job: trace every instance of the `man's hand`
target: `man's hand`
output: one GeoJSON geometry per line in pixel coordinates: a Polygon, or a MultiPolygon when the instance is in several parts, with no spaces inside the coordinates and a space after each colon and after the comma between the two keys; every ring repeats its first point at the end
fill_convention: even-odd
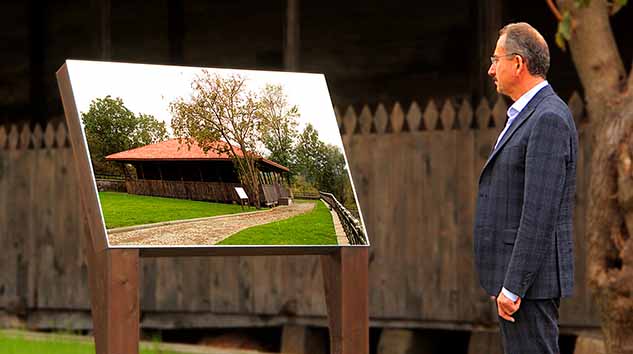
{"type": "Polygon", "coordinates": [[[511,322],[515,322],[515,319],[511,315],[515,313],[519,309],[521,302],[521,297],[517,298],[516,302],[514,302],[504,295],[503,292],[500,292],[496,299],[498,310],[498,315],[504,319],[511,322]]]}

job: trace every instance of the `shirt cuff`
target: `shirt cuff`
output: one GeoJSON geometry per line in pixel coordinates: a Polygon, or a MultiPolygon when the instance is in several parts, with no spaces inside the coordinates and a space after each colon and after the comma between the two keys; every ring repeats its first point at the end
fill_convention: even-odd
{"type": "Polygon", "coordinates": [[[509,298],[512,302],[516,302],[519,296],[511,292],[504,287],[503,286],[502,290],[501,290],[504,295],[509,298]]]}

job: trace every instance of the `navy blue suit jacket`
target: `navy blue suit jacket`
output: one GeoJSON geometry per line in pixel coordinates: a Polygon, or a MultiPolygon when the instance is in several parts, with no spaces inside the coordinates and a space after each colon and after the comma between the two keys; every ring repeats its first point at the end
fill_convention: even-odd
{"type": "Polygon", "coordinates": [[[575,185],[578,137],[574,121],[567,106],[548,85],[539,91],[514,120],[484,166],[479,179],[479,189],[474,227],[474,241],[475,261],[481,285],[489,295],[498,295],[502,286],[523,298],[532,299],[556,298],[570,296],[573,289],[573,212],[575,200],[575,185]]]}

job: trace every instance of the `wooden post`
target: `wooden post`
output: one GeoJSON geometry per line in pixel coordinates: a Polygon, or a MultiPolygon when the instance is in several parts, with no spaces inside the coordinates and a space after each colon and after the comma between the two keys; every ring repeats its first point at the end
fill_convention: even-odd
{"type": "Polygon", "coordinates": [[[479,58],[475,74],[475,79],[474,90],[477,98],[486,97],[492,100],[497,96],[496,88],[487,73],[491,63],[489,57],[493,55],[498,37],[498,31],[502,28],[503,12],[503,5],[501,0],[483,0],[476,3],[477,9],[477,18],[479,58]]]}
{"type": "MultiPolygon", "coordinates": [[[[91,240],[83,243],[87,266],[91,303],[91,308],[96,354],[139,354],[140,322],[139,269],[140,265],[138,249],[115,249],[99,248],[98,244],[91,240]]],[[[100,237],[101,229],[96,229],[89,225],[88,230],[91,239],[100,237]]],[[[84,210],[86,210],[86,198],[82,195],[80,199],[84,210]]],[[[88,213],[84,213],[86,224],[90,224],[88,213]]]]}
{"type": "Polygon", "coordinates": [[[369,354],[369,331],[368,294],[368,247],[342,247],[334,253],[321,256],[323,274],[330,335],[330,354],[369,354]]]}
{"type": "Polygon", "coordinates": [[[91,298],[91,305],[96,352],[98,354],[139,354],[140,329],[139,278],[139,249],[108,249],[95,252],[91,242],[86,242],[86,252],[91,298]]]}
{"type": "Polygon", "coordinates": [[[300,34],[299,7],[299,0],[287,0],[287,6],[284,51],[284,62],[285,70],[290,71],[299,71],[300,34]]]}
{"type": "Polygon", "coordinates": [[[112,55],[111,26],[111,0],[98,0],[99,22],[99,55],[101,60],[110,60],[112,55]]]}
{"type": "Polygon", "coordinates": [[[29,35],[29,95],[31,119],[36,119],[43,122],[47,119],[47,95],[46,84],[44,80],[46,76],[46,34],[48,27],[46,21],[48,20],[47,11],[47,3],[33,0],[27,2],[28,15],[29,23],[28,27],[29,35]]]}
{"type": "Polygon", "coordinates": [[[185,30],[184,7],[183,0],[168,0],[167,5],[168,20],[167,18],[168,28],[169,58],[171,63],[176,64],[182,64],[184,57],[184,36],[185,30]]]}

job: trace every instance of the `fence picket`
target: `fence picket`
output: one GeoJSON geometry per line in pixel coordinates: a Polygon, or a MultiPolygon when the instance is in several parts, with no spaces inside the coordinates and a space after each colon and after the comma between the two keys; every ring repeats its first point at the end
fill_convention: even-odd
{"type": "Polygon", "coordinates": [[[344,129],[347,133],[348,134],[356,134],[357,128],[357,122],[356,115],[352,106],[349,106],[346,111],[343,119],[344,123],[344,129]]]}
{"type": "Polygon", "coordinates": [[[48,123],[45,129],[44,134],[44,147],[47,148],[53,148],[54,142],[55,144],[55,139],[56,133],[54,128],[52,124],[48,123]]]}
{"type": "Polygon", "coordinates": [[[377,108],[374,117],[374,121],[377,134],[381,134],[388,133],[387,129],[390,124],[389,120],[389,116],[384,105],[380,103],[377,108]]]}
{"type": "Polygon", "coordinates": [[[487,99],[483,98],[480,102],[475,112],[477,127],[481,130],[488,129],[490,124],[491,116],[491,110],[487,99]]]}
{"type": "Polygon", "coordinates": [[[29,125],[27,124],[23,124],[20,130],[17,149],[21,150],[25,150],[29,148],[32,133],[29,125]]]}
{"type": "Polygon", "coordinates": [[[60,123],[55,129],[56,133],[55,136],[55,140],[56,140],[55,144],[57,147],[62,148],[68,146],[67,141],[67,131],[66,126],[64,123],[60,123]]]}
{"type": "Polygon", "coordinates": [[[364,105],[362,109],[358,120],[358,124],[356,128],[357,130],[353,133],[356,134],[361,133],[366,135],[367,134],[375,133],[375,128],[374,119],[372,115],[371,111],[368,105],[364,105]]]}
{"type": "Polygon", "coordinates": [[[41,149],[43,140],[43,132],[41,126],[42,125],[37,124],[33,130],[33,132],[31,138],[31,144],[32,148],[37,150],[41,149]]]}
{"type": "Polygon", "coordinates": [[[408,110],[406,117],[407,124],[411,132],[416,132],[424,129],[423,123],[424,123],[422,117],[422,113],[418,104],[416,101],[413,101],[408,110]]]}
{"type": "Polygon", "coordinates": [[[10,129],[8,139],[8,149],[11,150],[15,150],[18,148],[19,144],[19,136],[18,127],[14,124],[12,124],[10,129]]]}
{"type": "Polygon", "coordinates": [[[450,100],[448,98],[444,103],[440,115],[440,120],[445,131],[453,130],[457,129],[456,124],[459,124],[457,118],[456,120],[456,115],[455,110],[450,100]]]}
{"type": "Polygon", "coordinates": [[[506,122],[507,112],[508,107],[503,96],[499,95],[492,109],[492,119],[494,123],[494,127],[499,130],[504,128],[506,122]]]}
{"type": "Polygon", "coordinates": [[[423,114],[423,118],[425,122],[426,129],[430,131],[437,130],[440,123],[439,120],[439,113],[436,104],[432,98],[427,104],[426,108],[423,114]]]}
{"type": "Polygon", "coordinates": [[[469,100],[464,99],[459,109],[458,114],[458,119],[460,123],[460,129],[463,131],[467,131],[471,130],[471,127],[473,123],[473,110],[469,100]]]}
{"type": "Polygon", "coordinates": [[[397,101],[392,110],[391,115],[391,120],[390,118],[392,131],[394,133],[400,133],[404,129],[408,130],[408,127],[405,127],[406,123],[405,117],[401,105],[397,101]]]}

